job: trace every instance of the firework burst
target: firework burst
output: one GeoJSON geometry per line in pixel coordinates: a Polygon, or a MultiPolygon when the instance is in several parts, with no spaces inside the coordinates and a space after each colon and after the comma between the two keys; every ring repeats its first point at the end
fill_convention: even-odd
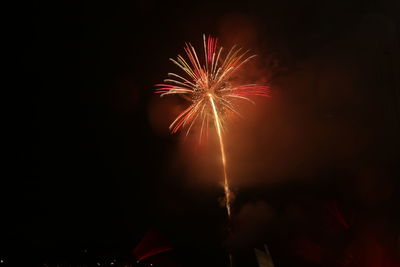
{"type": "Polygon", "coordinates": [[[254,55],[249,55],[249,51],[243,51],[240,47],[233,46],[224,57],[223,52],[223,47],[218,47],[218,40],[212,37],[203,35],[204,53],[204,60],[200,59],[195,49],[190,43],[186,43],[184,49],[186,53],[188,60],[179,54],[177,59],[169,59],[175,64],[184,72],[184,76],[173,73],[168,73],[169,78],[164,80],[163,84],[156,84],[156,93],[160,93],[161,96],[178,94],[188,100],[191,104],[181,113],[177,117],[170,125],[170,129],[172,133],[176,133],[180,128],[187,127],[187,135],[197,121],[200,125],[200,140],[204,129],[208,129],[210,121],[214,123],[219,140],[224,176],[224,187],[227,213],[231,218],[231,207],[232,195],[229,186],[226,168],[226,160],[225,151],[222,133],[224,127],[226,114],[230,112],[240,115],[233,100],[244,100],[254,103],[250,98],[252,96],[268,96],[268,86],[253,84],[235,84],[232,80],[233,75],[238,71],[241,66],[256,56],[254,55]]]}

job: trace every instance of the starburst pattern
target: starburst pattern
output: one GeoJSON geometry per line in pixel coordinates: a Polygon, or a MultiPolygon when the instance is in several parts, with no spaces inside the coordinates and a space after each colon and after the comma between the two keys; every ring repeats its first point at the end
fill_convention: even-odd
{"type": "Polygon", "coordinates": [[[170,126],[170,130],[175,133],[183,127],[187,127],[187,135],[196,121],[200,123],[200,139],[204,128],[208,127],[210,121],[218,122],[217,127],[223,129],[224,121],[224,116],[228,111],[240,115],[234,102],[235,99],[244,100],[254,102],[248,97],[255,96],[268,96],[268,86],[253,84],[234,84],[231,80],[232,76],[247,62],[257,55],[248,55],[250,51],[244,51],[240,48],[236,46],[232,47],[224,57],[223,52],[223,47],[218,47],[218,39],[212,37],[203,35],[204,51],[204,59],[200,60],[195,49],[190,43],[186,43],[184,49],[188,59],[187,61],[183,56],[178,55],[177,59],[169,59],[183,71],[185,75],[179,75],[175,73],[168,73],[169,78],[164,80],[164,83],[157,84],[156,94],[160,92],[161,96],[176,94],[180,95],[192,103],[182,113],[180,113],[170,126]]]}

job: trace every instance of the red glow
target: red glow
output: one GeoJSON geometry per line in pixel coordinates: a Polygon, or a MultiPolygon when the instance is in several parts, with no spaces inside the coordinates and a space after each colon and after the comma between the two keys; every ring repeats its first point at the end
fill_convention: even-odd
{"type": "Polygon", "coordinates": [[[158,255],[158,254],[172,250],[173,248],[166,239],[159,235],[156,231],[152,230],[149,230],[140,242],[133,250],[134,255],[136,256],[137,260],[141,261],[153,256],[158,255]]]}

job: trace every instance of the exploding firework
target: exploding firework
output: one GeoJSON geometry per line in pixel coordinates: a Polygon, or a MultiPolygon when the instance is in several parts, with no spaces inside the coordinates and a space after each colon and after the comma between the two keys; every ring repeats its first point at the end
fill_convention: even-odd
{"type": "Polygon", "coordinates": [[[177,59],[169,59],[175,64],[184,72],[184,76],[173,73],[168,73],[169,78],[164,80],[163,84],[156,84],[157,87],[156,92],[161,94],[161,96],[177,94],[188,100],[191,104],[181,113],[177,117],[170,125],[170,130],[174,133],[187,126],[187,135],[195,123],[199,121],[200,127],[200,140],[204,131],[208,128],[211,121],[215,126],[219,141],[224,178],[225,204],[228,216],[231,217],[231,209],[232,195],[229,184],[224,144],[222,133],[224,127],[226,114],[230,112],[240,115],[238,111],[234,100],[244,100],[254,103],[250,98],[252,96],[268,96],[268,86],[252,84],[235,84],[232,80],[233,75],[238,71],[241,66],[256,56],[254,55],[249,55],[249,51],[243,51],[240,47],[233,46],[224,57],[223,52],[223,47],[219,47],[217,39],[209,36],[207,39],[203,34],[204,50],[204,60],[200,60],[194,47],[188,42],[184,48],[189,61],[179,54],[177,59]]]}

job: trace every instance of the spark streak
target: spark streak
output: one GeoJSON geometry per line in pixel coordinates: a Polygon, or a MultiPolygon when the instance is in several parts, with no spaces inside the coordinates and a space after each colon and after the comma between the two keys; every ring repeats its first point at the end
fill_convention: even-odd
{"type": "Polygon", "coordinates": [[[227,173],[226,158],[223,139],[222,136],[219,117],[216,108],[213,98],[212,94],[208,94],[213,109],[215,126],[216,127],[219,140],[221,157],[223,166],[224,180],[224,189],[226,200],[226,208],[229,219],[231,216],[231,192],[229,187],[229,183],[227,173]]]}

